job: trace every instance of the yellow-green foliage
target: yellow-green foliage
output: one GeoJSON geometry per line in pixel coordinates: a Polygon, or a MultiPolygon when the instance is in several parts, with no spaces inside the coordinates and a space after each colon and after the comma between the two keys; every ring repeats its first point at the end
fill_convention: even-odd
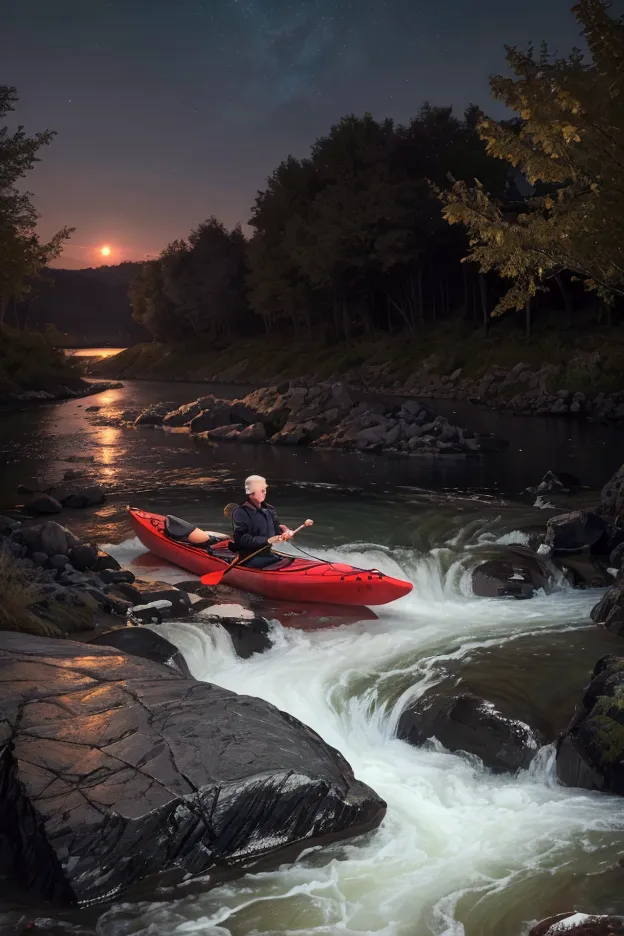
{"type": "Polygon", "coordinates": [[[624,160],[624,18],[609,17],[607,0],[582,0],[573,8],[590,54],[587,63],[577,51],[565,59],[553,59],[544,46],[540,55],[508,48],[507,62],[516,77],[497,77],[491,80],[492,95],[519,116],[515,125],[483,118],[479,130],[489,153],[519,170],[537,188],[533,197],[513,211],[492,198],[481,183],[473,186],[459,181],[450,193],[439,192],[448,223],[465,225],[469,230],[471,250],[467,259],[477,262],[483,271],[495,270],[513,283],[494,313],[521,307],[551,278],[566,270],[578,275],[589,289],[595,289],[607,302],[624,293],[624,189],[621,183],[624,160]]]}

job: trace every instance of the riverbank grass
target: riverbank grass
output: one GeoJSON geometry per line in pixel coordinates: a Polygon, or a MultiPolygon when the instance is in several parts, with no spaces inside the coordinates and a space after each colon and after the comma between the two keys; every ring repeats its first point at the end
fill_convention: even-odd
{"type": "Polygon", "coordinates": [[[487,337],[471,323],[459,320],[444,323],[415,336],[379,334],[329,346],[318,341],[293,342],[284,336],[257,336],[228,345],[200,339],[171,346],[156,342],[139,344],[93,365],[91,375],[105,377],[241,383],[277,382],[302,376],[317,381],[341,378],[368,383],[373,388],[403,384],[415,375],[449,375],[461,367],[464,377],[477,380],[494,364],[509,369],[521,362],[536,371],[546,364],[561,365],[561,373],[552,377],[552,392],[564,388],[571,392],[606,393],[624,388],[624,327],[576,323],[573,329],[545,323],[536,328],[530,339],[512,322],[497,322],[487,337]],[[600,357],[600,367],[590,369],[579,359],[595,351],[600,357]]]}

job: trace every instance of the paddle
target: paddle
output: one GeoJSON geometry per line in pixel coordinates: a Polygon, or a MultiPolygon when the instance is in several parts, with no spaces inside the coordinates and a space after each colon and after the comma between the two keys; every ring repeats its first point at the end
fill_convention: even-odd
{"type": "MultiPolygon", "coordinates": [[[[265,545],[250,555],[243,558],[238,557],[224,569],[213,573],[208,573],[201,577],[200,582],[204,585],[214,586],[219,584],[224,576],[231,570],[238,565],[247,561],[253,557],[266,550],[267,546],[265,545]]],[[[313,525],[312,519],[307,519],[304,523],[291,532],[293,536],[306,527],[313,525]]]]}
{"type": "Polygon", "coordinates": [[[239,505],[234,503],[228,503],[224,508],[223,512],[225,517],[230,520],[234,511],[239,505]]]}

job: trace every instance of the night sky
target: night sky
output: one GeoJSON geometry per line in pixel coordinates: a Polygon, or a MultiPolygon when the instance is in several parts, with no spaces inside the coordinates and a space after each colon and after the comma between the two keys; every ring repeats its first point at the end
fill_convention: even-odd
{"type": "Polygon", "coordinates": [[[545,40],[563,54],[580,41],[569,0],[251,0],[4,0],[0,83],[15,85],[21,98],[16,116],[30,133],[49,127],[59,134],[27,182],[42,216],[41,231],[44,237],[65,224],[77,229],[58,266],[83,267],[103,262],[97,250],[106,243],[111,246],[110,262],[156,255],[172,238],[181,237],[212,213],[229,225],[248,221],[255,192],[287,154],[305,155],[312,141],[350,111],[407,122],[425,99],[461,110],[472,101],[499,115],[488,94],[488,74],[504,69],[504,45],[545,40]]]}

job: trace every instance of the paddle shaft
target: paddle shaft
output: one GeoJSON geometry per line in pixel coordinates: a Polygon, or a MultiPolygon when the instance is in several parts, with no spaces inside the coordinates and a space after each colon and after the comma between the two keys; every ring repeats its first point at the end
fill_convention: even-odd
{"type": "MultiPolygon", "coordinates": [[[[228,565],[222,572],[210,573],[202,576],[200,580],[202,584],[213,585],[217,585],[228,572],[237,566],[246,562],[257,555],[265,551],[270,544],[265,544],[264,546],[242,559],[238,558],[228,565]]],[[[306,521],[291,532],[293,536],[312,523],[306,521]]]]}

